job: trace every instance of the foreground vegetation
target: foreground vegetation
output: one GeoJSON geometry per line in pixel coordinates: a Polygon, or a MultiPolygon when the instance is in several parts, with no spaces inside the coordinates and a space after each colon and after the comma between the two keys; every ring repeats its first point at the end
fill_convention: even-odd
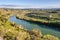
{"type": "MultiPolygon", "coordinates": [[[[56,36],[50,35],[50,34],[43,35],[43,33],[40,32],[40,31],[38,31],[38,29],[29,30],[31,31],[24,29],[21,25],[16,25],[14,22],[11,23],[9,22],[8,19],[11,16],[13,15],[13,12],[12,11],[10,12],[10,11],[8,11],[5,9],[5,11],[0,10],[0,40],[60,40],[58,37],[55,37],[56,36]],[[4,14],[4,12],[6,13],[4,14]],[[2,12],[1,11],[2,11],[2,12]],[[3,13],[2,13],[3,12],[3,13]]],[[[4,10],[4,9],[3,9],[4,10]]],[[[15,12],[15,11],[14,11],[15,12]]],[[[24,13],[25,13],[25,12],[24,13]]],[[[22,16],[21,16],[22,17],[22,16]]]]}

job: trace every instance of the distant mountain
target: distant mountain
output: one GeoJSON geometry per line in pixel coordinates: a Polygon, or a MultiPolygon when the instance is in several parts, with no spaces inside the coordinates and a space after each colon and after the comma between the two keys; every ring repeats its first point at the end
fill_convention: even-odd
{"type": "Polygon", "coordinates": [[[23,6],[15,5],[0,5],[0,8],[9,8],[18,9],[23,8],[23,6]]]}
{"type": "Polygon", "coordinates": [[[0,8],[7,8],[18,9],[44,9],[42,10],[51,9],[56,10],[60,10],[60,8],[58,7],[56,8],[54,7],[52,8],[53,7],[49,8],[45,7],[47,8],[37,8],[29,6],[25,6],[19,5],[0,5],[0,8]]]}
{"type": "Polygon", "coordinates": [[[20,5],[0,5],[0,6],[11,7],[16,7],[20,5]]]}

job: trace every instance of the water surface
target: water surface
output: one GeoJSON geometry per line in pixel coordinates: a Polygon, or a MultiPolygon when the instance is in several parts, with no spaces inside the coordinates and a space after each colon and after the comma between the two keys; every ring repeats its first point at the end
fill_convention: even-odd
{"type": "Polygon", "coordinates": [[[21,25],[26,29],[31,30],[35,28],[41,31],[42,31],[43,34],[49,34],[54,35],[60,38],[60,31],[57,31],[48,27],[51,27],[49,26],[39,24],[33,23],[23,20],[17,19],[15,15],[14,15],[10,17],[9,20],[10,22],[14,22],[19,25],[21,25]]]}

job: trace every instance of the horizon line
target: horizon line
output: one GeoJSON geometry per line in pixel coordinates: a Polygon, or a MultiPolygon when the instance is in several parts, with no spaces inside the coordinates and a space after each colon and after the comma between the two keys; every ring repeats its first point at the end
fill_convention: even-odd
{"type": "Polygon", "coordinates": [[[39,6],[33,5],[35,6],[29,5],[31,6],[25,5],[0,5],[0,8],[60,8],[60,6],[48,6],[42,7],[44,6],[39,6]]]}

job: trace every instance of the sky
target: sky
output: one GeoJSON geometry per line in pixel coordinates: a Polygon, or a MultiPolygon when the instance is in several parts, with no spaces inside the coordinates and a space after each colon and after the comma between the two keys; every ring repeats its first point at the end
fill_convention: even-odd
{"type": "Polygon", "coordinates": [[[18,5],[22,7],[26,7],[37,8],[60,8],[60,0],[0,0],[0,5],[18,5]]]}

